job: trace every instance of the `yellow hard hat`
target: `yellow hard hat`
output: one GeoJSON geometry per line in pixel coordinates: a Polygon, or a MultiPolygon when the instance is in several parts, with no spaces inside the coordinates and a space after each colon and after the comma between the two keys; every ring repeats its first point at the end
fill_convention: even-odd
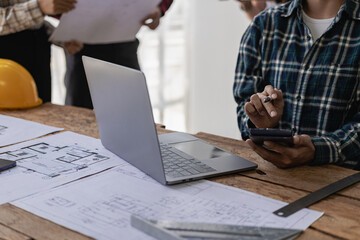
{"type": "Polygon", "coordinates": [[[37,88],[34,80],[32,76],[24,67],[17,63],[11,60],[5,59],[0,59],[0,108],[10,109],[14,109],[29,108],[38,106],[42,104],[42,100],[38,96],[37,88]]]}

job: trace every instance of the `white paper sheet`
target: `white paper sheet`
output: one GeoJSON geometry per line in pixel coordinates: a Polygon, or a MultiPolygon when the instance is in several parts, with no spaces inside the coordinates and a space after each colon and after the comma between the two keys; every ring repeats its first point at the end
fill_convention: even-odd
{"type": "Polygon", "coordinates": [[[50,38],[51,40],[63,42],[71,40],[77,40],[84,43],[94,44],[105,43],[125,42],[135,40],[135,37],[141,26],[141,20],[149,14],[150,14],[160,1],[158,0],[78,0],[75,9],[61,16],[60,23],[50,38]]]}
{"type": "Polygon", "coordinates": [[[201,181],[169,187],[163,186],[128,164],[125,164],[100,174],[60,187],[49,192],[36,195],[14,202],[15,205],[31,212],[74,230],[97,239],[127,239],[131,240],[138,239],[152,239],[130,226],[130,214],[136,214],[149,219],[165,219],[181,221],[234,224],[238,225],[261,226],[298,229],[305,229],[323,214],[309,209],[304,209],[287,218],[281,218],[271,213],[286,204],[285,203],[239,189],[207,181],[201,181]]]}
{"type": "Polygon", "coordinates": [[[25,120],[4,115],[0,115],[0,147],[9,145],[21,142],[32,139],[49,134],[55,132],[63,130],[64,129],[49,126],[34,122],[25,120]]]}
{"type": "Polygon", "coordinates": [[[0,204],[8,202],[64,184],[82,177],[90,175],[121,164],[122,160],[104,148],[101,144],[100,140],[71,132],[66,132],[30,141],[5,148],[0,149],[0,159],[13,160],[17,161],[17,166],[6,171],[0,172],[0,187],[1,191],[0,198],[0,204]]]}

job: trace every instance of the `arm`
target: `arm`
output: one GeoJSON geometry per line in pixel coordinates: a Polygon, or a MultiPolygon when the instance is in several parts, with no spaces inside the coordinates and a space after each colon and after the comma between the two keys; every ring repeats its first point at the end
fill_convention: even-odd
{"type": "Polygon", "coordinates": [[[264,1],[246,1],[238,0],[240,3],[240,7],[246,14],[249,19],[252,20],[254,17],[265,9],[266,9],[266,2],[264,1]]]}
{"type": "Polygon", "coordinates": [[[360,119],[360,113],[358,112],[354,117],[352,122],[350,122],[334,132],[325,135],[321,137],[311,137],[307,135],[298,135],[294,137],[294,145],[290,147],[267,141],[264,142],[265,147],[254,144],[249,138],[247,142],[252,149],[256,152],[264,159],[281,168],[287,168],[305,164],[314,165],[319,165],[332,163],[340,165],[344,167],[356,169],[360,168],[360,119]]]}
{"type": "Polygon", "coordinates": [[[0,35],[5,35],[21,31],[32,27],[43,22],[44,16],[42,12],[39,7],[37,0],[31,0],[24,3],[21,3],[6,7],[0,7],[0,35]]]}
{"type": "Polygon", "coordinates": [[[261,58],[261,31],[253,21],[244,34],[241,41],[240,51],[239,52],[233,89],[234,97],[237,104],[237,115],[238,125],[244,140],[248,138],[249,132],[249,127],[254,127],[245,111],[245,105],[250,99],[252,95],[263,90],[266,84],[262,75],[261,65],[262,67],[261,58]]]}
{"type": "Polygon", "coordinates": [[[312,137],[312,141],[316,149],[315,154],[314,160],[309,164],[316,165],[332,163],[341,165],[350,168],[355,168],[359,169],[360,165],[360,111],[353,117],[352,121],[343,126],[342,128],[321,137],[312,137]]]}
{"type": "Polygon", "coordinates": [[[159,5],[159,6],[155,8],[152,12],[141,21],[142,24],[149,27],[151,30],[155,30],[159,25],[160,23],[160,19],[165,13],[169,8],[173,1],[174,0],[163,0],[159,5]]]}
{"type": "Polygon", "coordinates": [[[45,14],[50,15],[54,15],[64,13],[69,11],[75,8],[76,0],[30,0],[18,2],[14,0],[15,4],[5,4],[0,2],[0,35],[5,35],[25,30],[34,27],[34,26],[43,22],[45,14]]]}

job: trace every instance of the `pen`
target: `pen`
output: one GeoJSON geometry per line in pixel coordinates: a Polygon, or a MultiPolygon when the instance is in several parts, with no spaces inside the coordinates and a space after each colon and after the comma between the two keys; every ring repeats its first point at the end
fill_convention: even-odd
{"type": "Polygon", "coordinates": [[[266,103],[274,100],[270,97],[272,96],[268,96],[264,99],[264,103],[266,103]]]}

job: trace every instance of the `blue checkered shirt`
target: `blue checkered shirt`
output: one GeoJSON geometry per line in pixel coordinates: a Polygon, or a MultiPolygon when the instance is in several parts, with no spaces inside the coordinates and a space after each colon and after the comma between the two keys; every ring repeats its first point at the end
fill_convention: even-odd
{"type": "Polygon", "coordinates": [[[248,129],[253,126],[245,112],[244,106],[252,94],[263,91],[264,87],[269,84],[283,91],[285,105],[283,114],[278,126],[281,129],[294,129],[297,134],[309,134],[316,149],[313,165],[332,163],[355,169],[360,169],[360,24],[360,0],[347,0],[342,6],[334,20],[325,33],[314,42],[310,31],[302,19],[302,8],[300,0],[294,0],[285,4],[264,11],[254,19],[242,37],[233,91],[235,99],[238,105],[237,109],[238,123],[243,139],[248,138],[248,129]]]}

